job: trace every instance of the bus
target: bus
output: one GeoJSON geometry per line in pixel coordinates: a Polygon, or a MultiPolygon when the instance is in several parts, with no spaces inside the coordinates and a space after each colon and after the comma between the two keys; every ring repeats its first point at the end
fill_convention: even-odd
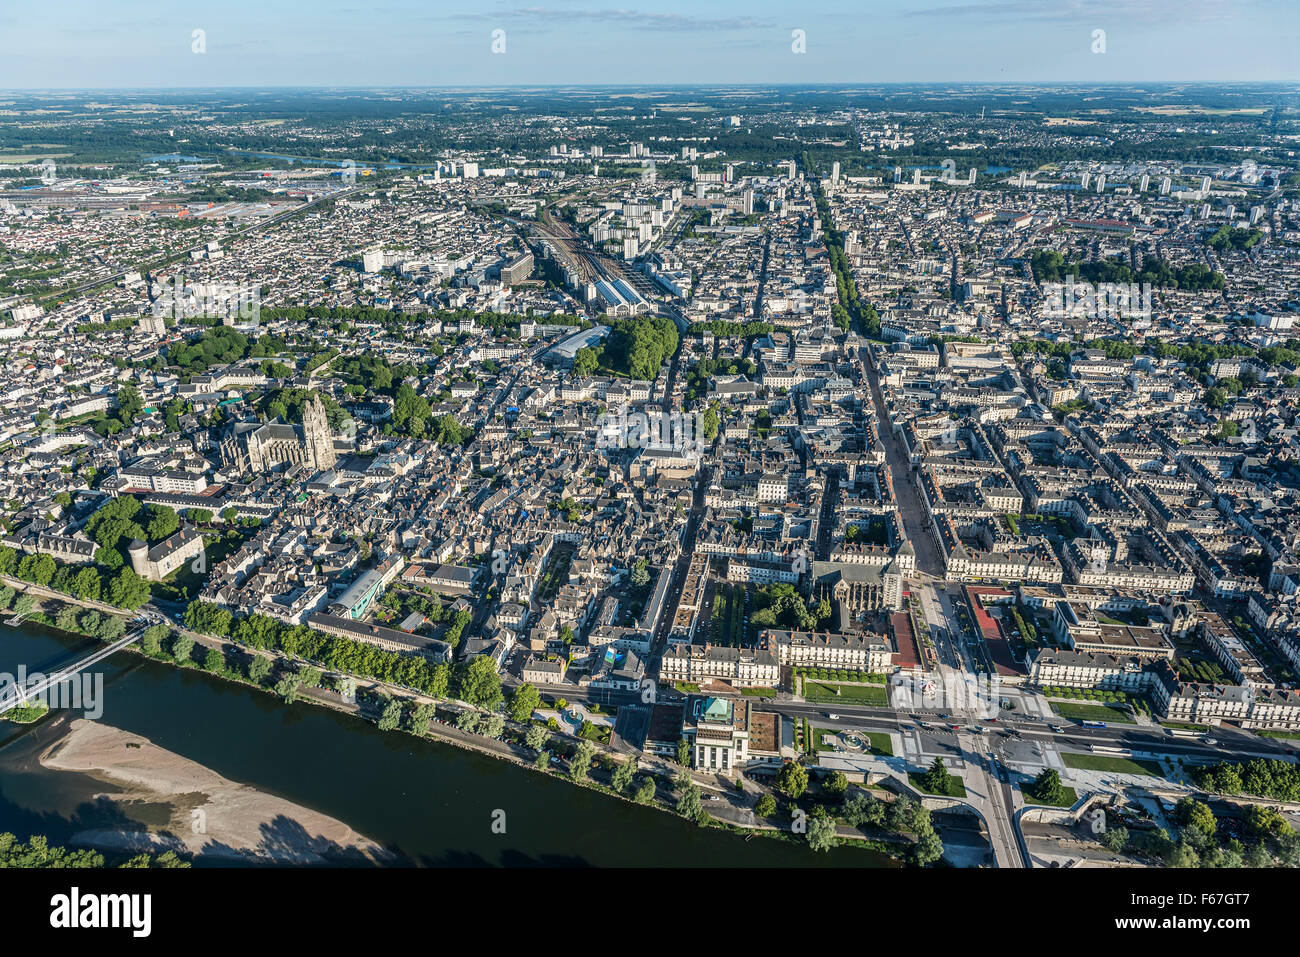
{"type": "Polygon", "coordinates": [[[1085,728],[1098,729],[1104,729],[1107,727],[1106,723],[1097,721],[1087,720],[1081,721],[1081,726],[1085,728]]]}

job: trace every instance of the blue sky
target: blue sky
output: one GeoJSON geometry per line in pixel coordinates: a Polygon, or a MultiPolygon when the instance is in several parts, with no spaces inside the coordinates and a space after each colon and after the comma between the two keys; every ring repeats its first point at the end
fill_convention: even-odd
{"type": "Polygon", "coordinates": [[[0,89],[257,86],[406,86],[711,83],[845,83],[984,81],[1300,81],[1300,0],[829,0],[796,3],[771,0],[472,0],[466,3],[423,0],[221,0],[200,4],[151,0],[9,0],[0,9],[0,89]],[[492,54],[492,31],[505,30],[505,54],[492,54]],[[806,54],[792,53],[792,30],[806,34],[806,54]],[[1095,30],[1105,30],[1106,53],[1092,53],[1095,30]],[[206,53],[193,53],[193,31],[204,30],[206,53]]]}

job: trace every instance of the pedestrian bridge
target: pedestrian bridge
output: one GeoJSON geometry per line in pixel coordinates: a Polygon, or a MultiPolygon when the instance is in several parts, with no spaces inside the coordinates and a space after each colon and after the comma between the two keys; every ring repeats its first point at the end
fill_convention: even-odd
{"type": "Polygon", "coordinates": [[[15,708],[26,706],[29,699],[38,697],[122,649],[139,640],[143,633],[143,628],[138,628],[107,645],[97,648],[90,654],[57,672],[43,677],[36,682],[22,686],[15,684],[5,688],[0,696],[0,715],[15,708]]]}

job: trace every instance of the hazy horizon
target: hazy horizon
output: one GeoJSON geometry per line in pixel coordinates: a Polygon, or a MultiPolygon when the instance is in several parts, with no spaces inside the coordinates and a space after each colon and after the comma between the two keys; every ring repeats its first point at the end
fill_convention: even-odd
{"type": "Polygon", "coordinates": [[[111,5],[70,0],[50,6],[26,5],[0,13],[9,54],[0,65],[0,90],[461,88],[660,85],[670,76],[674,85],[808,85],[940,83],[1287,83],[1300,81],[1300,6],[1287,0],[1091,0],[922,0],[905,10],[878,0],[834,0],[814,8],[771,0],[666,0],[638,8],[606,7],[580,0],[553,0],[550,6],[493,3],[470,9],[393,0],[365,10],[342,0],[313,4],[298,0],[233,0],[219,8],[185,9],[148,0],[122,0],[111,5]]]}

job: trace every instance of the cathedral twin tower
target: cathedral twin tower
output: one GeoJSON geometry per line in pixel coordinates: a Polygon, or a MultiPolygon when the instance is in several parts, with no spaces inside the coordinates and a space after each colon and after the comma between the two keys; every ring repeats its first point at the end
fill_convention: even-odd
{"type": "Polygon", "coordinates": [[[270,471],[284,465],[300,465],[312,471],[321,471],[333,468],[338,461],[324,405],[319,396],[313,395],[303,408],[302,426],[295,426],[277,421],[258,425],[254,423],[238,423],[222,444],[222,458],[228,464],[236,464],[256,472],[270,471]]]}

